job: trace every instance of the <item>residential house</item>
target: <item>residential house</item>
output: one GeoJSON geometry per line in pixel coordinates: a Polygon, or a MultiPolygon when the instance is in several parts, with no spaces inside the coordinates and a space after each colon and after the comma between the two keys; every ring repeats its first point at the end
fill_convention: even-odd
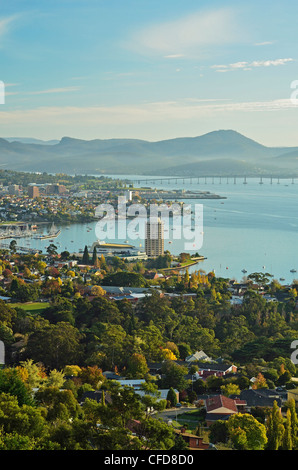
{"type": "Polygon", "coordinates": [[[185,361],[188,362],[195,362],[202,361],[213,362],[211,358],[204,353],[204,351],[200,350],[202,351],[197,351],[193,354],[185,358],[185,361]]]}
{"type": "MultiPolygon", "coordinates": [[[[200,378],[204,380],[210,375],[214,375],[218,377],[223,377],[228,375],[237,373],[237,367],[233,364],[227,364],[215,362],[210,363],[206,362],[188,361],[179,361],[178,360],[174,361],[177,365],[185,366],[189,369],[192,365],[197,365],[198,371],[192,377],[196,380],[200,378]]],[[[164,362],[159,363],[148,363],[149,373],[152,375],[161,375],[162,366],[164,362]]]]}
{"type": "Polygon", "coordinates": [[[282,399],[278,392],[274,390],[262,388],[263,389],[250,389],[242,390],[240,394],[240,399],[246,401],[246,412],[250,412],[252,408],[257,407],[261,407],[265,408],[269,407],[272,408],[275,400],[280,408],[282,405],[282,399]]]}
{"type": "Polygon", "coordinates": [[[127,387],[131,387],[135,390],[140,390],[142,384],[146,383],[145,379],[121,379],[119,376],[119,378],[117,381],[122,387],[127,386],[127,387]]]}
{"type": "Polygon", "coordinates": [[[89,391],[85,392],[81,398],[80,403],[82,405],[86,399],[93,400],[97,402],[98,403],[104,402],[109,403],[111,403],[111,398],[108,392],[101,390],[97,390],[93,391],[89,391]]]}
{"type": "Polygon", "coordinates": [[[218,420],[225,420],[229,418],[233,414],[245,411],[246,401],[241,399],[235,398],[235,399],[227,397],[223,395],[216,395],[207,398],[205,403],[206,409],[206,416],[205,418],[207,426],[208,427],[213,423],[218,420]]]}
{"type": "Polygon", "coordinates": [[[204,363],[198,362],[200,363],[193,362],[193,364],[198,366],[199,370],[196,373],[196,378],[200,378],[204,380],[208,377],[212,375],[214,375],[218,377],[223,377],[229,374],[236,374],[237,372],[237,368],[238,367],[233,364],[215,363],[217,362],[209,363],[204,363]]]}
{"type": "Polygon", "coordinates": [[[210,449],[210,444],[203,441],[203,437],[200,437],[187,431],[183,426],[180,430],[176,429],[174,430],[176,434],[181,436],[186,443],[187,443],[189,450],[205,450],[210,449]]]}

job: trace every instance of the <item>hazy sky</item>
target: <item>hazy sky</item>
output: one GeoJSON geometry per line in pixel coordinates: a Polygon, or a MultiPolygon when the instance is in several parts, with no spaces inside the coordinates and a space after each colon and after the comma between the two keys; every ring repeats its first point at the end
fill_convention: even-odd
{"type": "Polygon", "coordinates": [[[164,0],[11,0],[0,0],[0,78],[5,84],[5,104],[0,104],[0,135],[4,137],[19,136],[46,139],[59,139],[64,136],[86,139],[105,138],[134,138],[157,140],[186,136],[195,136],[219,129],[233,129],[266,145],[298,146],[298,106],[293,99],[291,83],[298,79],[298,40],[297,29],[298,3],[293,0],[272,1],[164,0]]]}

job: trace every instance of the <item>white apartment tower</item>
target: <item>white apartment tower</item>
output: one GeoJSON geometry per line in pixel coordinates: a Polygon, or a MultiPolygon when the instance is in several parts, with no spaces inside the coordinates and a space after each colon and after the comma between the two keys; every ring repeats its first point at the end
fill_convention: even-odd
{"type": "Polygon", "coordinates": [[[155,221],[149,221],[146,223],[145,240],[145,250],[148,257],[156,257],[164,254],[164,222],[160,218],[155,221]]]}

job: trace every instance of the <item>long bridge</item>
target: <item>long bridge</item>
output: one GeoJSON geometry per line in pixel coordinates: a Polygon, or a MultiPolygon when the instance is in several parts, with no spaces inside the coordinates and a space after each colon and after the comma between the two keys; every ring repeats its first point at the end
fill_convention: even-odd
{"type": "Polygon", "coordinates": [[[291,180],[291,184],[294,184],[296,178],[290,177],[289,178],[283,177],[266,177],[262,176],[258,178],[254,177],[226,176],[228,177],[220,176],[203,176],[199,177],[189,176],[179,176],[169,177],[163,176],[165,177],[146,177],[130,179],[129,183],[145,184],[152,183],[159,183],[178,184],[178,182],[193,184],[205,184],[210,183],[214,184],[218,183],[219,184],[230,183],[235,184],[239,183],[248,184],[250,179],[256,180],[257,179],[259,184],[265,184],[267,181],[270,184],[280,184],[285,181],[291,180]]]}

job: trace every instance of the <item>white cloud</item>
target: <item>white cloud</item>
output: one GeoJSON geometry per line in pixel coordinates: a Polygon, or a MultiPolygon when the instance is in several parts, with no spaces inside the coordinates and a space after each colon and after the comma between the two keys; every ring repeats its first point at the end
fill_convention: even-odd
{"type": "Polygon", "coordinates": [[[4,35],[8,30],[9,29],[9,25],[12,23],[15,18],[15,16],[9,16],[11,17],[4,18],[0,18],[0,36],[4,35]]]}
{"type": "MultiPolygon", "coordinates": [[[[20,15],[11,15],[11,16],[3,18],[4,17],[0,18],[0,39],[2,40],[5,36],[10,30],[12,26],[15,21],[19,16],[20,15]]],[[[2,46],[1,42],[0,44],[0,48],[2,46]]]]}
{"type": "Polygon", "coordinates": [[[154,124],[197,119],[203,119],[207,116],[217,117],[221,114],[244,112],[243,113],[285,111],[292,109],[297,109],[297,105],[290,99],[279,99],[267,101],[235,102],[221,99],[199,100],[189,98],[179,101],[154,102],[142,103],[138,105],[79,107],[72,106],[66,107],[42,107],[33,109],[8,111],[1,109],[0,118],[1,126],[17,127],[26,124],[26,126],[39,126],[41,123],[43,128],[64,130],[65,126],[72,129],[84,123],[84,127],[101,125],[116,126],[126,126],[138,124],[154,124]]]}
{"type": "Polygon", "coordinates": [[[231,71],[239,69],[246,70],[250,70],[253,68],[262,67],[279,66],[284,65],[290,62],[292,62],[295,60],[292,58],[283,58],[279,59],[271,60],[256,61],[250,62],[242,61],[234,63],[232,63],[228,65],[214,65],[210,67],[218,72],[224,72],[231,71]]]}
{"type": "Polygon", "coordinates": [[[164,56],[164,58],[173,59],[179,58],[183,58],[185,56],[182,54],[171,54],[164,56]]]}
{"type": "Polygon", "coordinates": [[[255,67],[263,67],[276,66],[283,65],[289,62],[293,62],[295,60],[291,58],[286,58],[284,59],[271,60],[259,61],[255,61],[250,64],[250,66],[255,67]]]}
{"type": "Polygon", "coordinates": [[[202,49],[207,46],[227,44],[236,41],[239,36],[238,28],[233,13],[230,9],[224,8],[219,10],[196,12],[186,16],[177,20],[169,21],[152,25],[134,33],[128,46],[140,53],[148,54],[148,53],[161,55],[167,58],[175,58],[185,56],[196,56],[202,54],[202,49]]]}
{"type": "Polygon", "coordinates": [[[70,87],[55,88],[49,89],[36,91],[28,92],[25,94],[36,95],[44,94],[61,93],[66,93],[70,92],[77,91],[81,88],[80,87],[74,86],[70,87]]]}
{"type": "Polygon", "coordinates": [[[274,41],[266,41],[262,42],[256,43],[253,45],[257,46],[261,46],[272,45],[276,42],[274,41]]]}

